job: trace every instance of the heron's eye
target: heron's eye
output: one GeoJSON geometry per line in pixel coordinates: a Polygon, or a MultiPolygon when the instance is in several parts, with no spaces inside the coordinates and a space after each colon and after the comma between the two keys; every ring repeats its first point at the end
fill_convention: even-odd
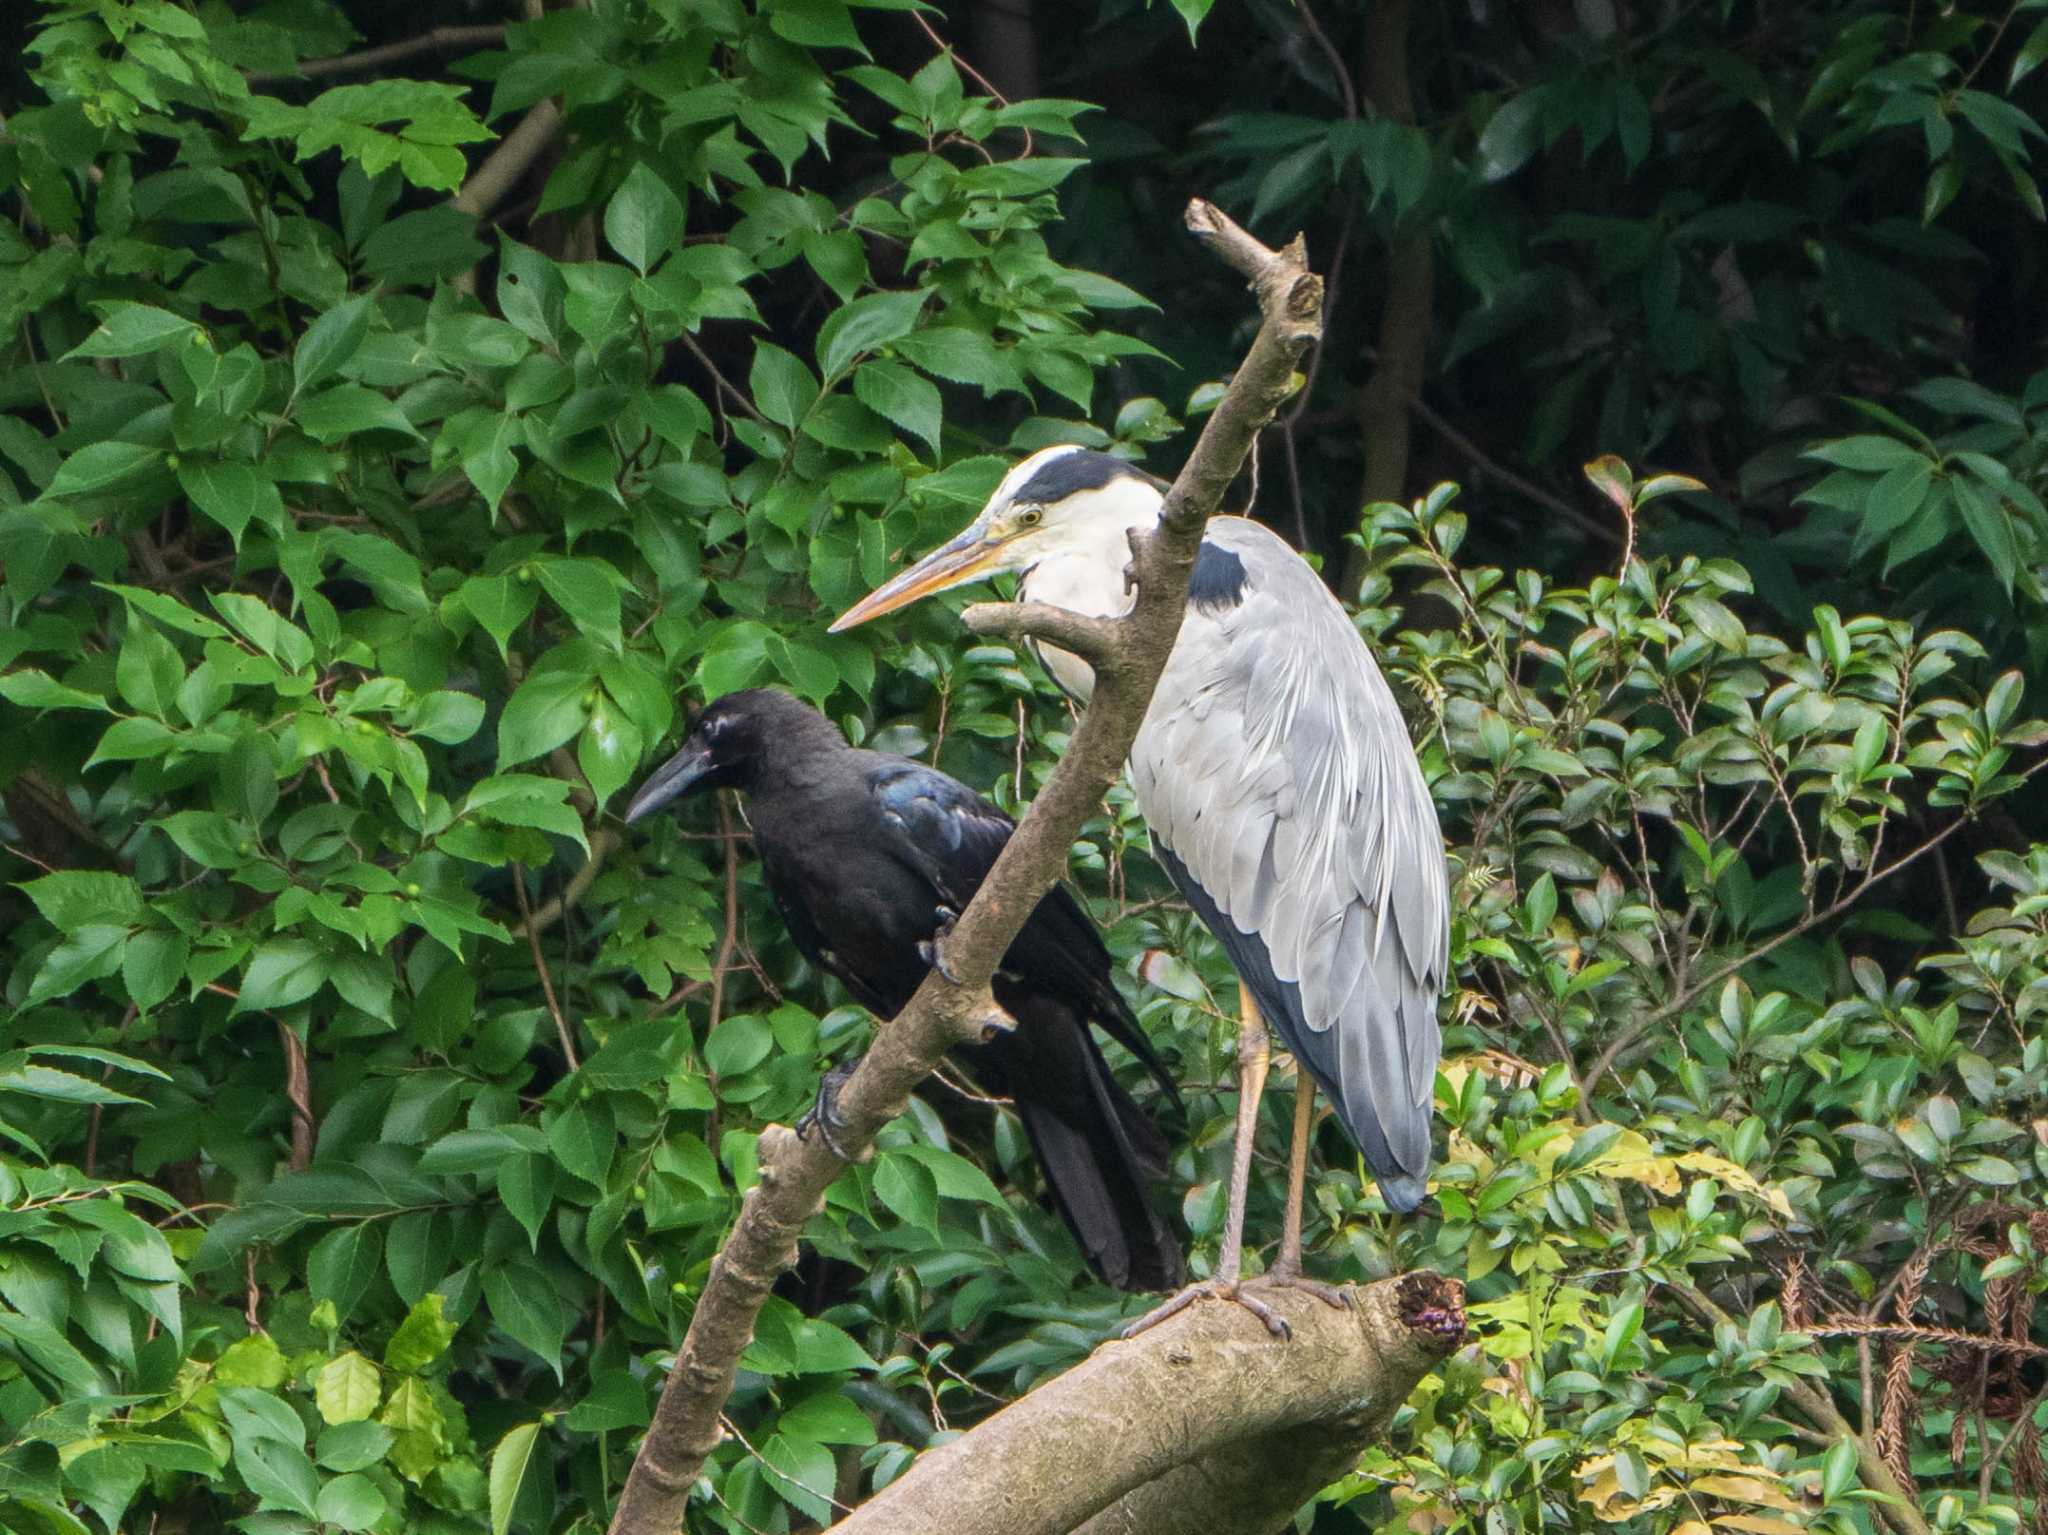
{"type": "Polygon", "coordinates": [[[1043,511],[1037,508],[1027,508],[1018,513],[1016,520],[1017,525],[1024,528],[1036,527],[1043,521],[1043,511]]]}

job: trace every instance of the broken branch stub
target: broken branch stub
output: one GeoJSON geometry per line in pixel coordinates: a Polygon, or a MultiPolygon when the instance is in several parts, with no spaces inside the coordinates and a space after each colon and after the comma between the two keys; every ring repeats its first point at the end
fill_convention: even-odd
{"type": "Polygon", "coordinates": [[[1002,1530],[1007,1535],[1137,1535],[1269,1535],[1378,1436],[1421,1377],[1459,1345],[1465,1330],[1461,1285],[1438,1274],[1419,1271],[1350,1291],[1352,1307],[1337,1309],[1294,1288],[1264,1288],[1260,1298],[1287,1316],[1292,1340],[1278,1341],[1236,1306],[1199,1304],[1131,1340],[1107,1344],[1071,1370],[1031,1391],[962,1437],[922,1455],[902,1477],[834,1527],[838,1535],[948,1535],[964,1530],[1002,1530]]]}

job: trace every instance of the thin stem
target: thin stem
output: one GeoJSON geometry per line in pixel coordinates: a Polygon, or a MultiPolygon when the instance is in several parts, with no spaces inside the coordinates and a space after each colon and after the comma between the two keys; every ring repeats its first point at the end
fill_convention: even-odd
{"type": "Polygon", "coordinates": [[[555,1027],[568,1069],[572,1073],[579,1069],[579,1062],[571,1033],[556,993],[549,968],[545,960],[529,897],[525,888],[524,870],[515,870],[514,890],[547,1008],[555,1027]]]}

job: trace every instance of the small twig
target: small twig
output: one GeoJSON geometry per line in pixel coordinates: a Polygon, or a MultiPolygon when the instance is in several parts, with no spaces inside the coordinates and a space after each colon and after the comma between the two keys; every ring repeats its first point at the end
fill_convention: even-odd
{"type": "Polygon", "coordinates": [[[466,26],[440,26],[412,39],[363,49],[355,52],[300,61],[294,69],[285,71],[251,71],[246,78],[250,85],[267,85],[367,71],[424,54],[487,47],[504,42],[505,28],[501,25],[474,25],[466,26]]]}
{"type": "MultiPolygon", "coordinates": [[[[1621,1055],[1646,1034],[1676,1016],[1702,994],[1816,926],[1841,914],[1857,903],[1872,888],[1933,851],[1969,821],[1967,817],[1958,816],[1932,838],[1882,868],[1872,868],[1858,884],[1829,905],[1788,928],[1741,957],[1725,963],[1692,984],[1673,999],[1619,1032],[1585,1075],[1585,1089],[1589,1094],[1621,1055]]],[[[2048,766],[2048,758],[2041,759],[2020,774],[2024,782],[2048,766]]]]}
{"type": "MultiPolygon", "coordinates": [[[[951,58],[955,64],[985,90],[996,101],[1004,107],[1012,105],[1009,98],[967,60],[956,52],[938,33],[921,12],[912,11],[913,18],[932,43],[951,58]]],[[[1032,131],[1027,127],[1024,131],[1021,158],[1028,158],[1033,154],[1035,140],[1032,131]]]]}
{"type": "Polygon", "coordinates": [[[1014,1107],[1014,1098],[987,1095],[978,1091],[962,1080],[955,1077],[946,1065],[942,1063],[934,1069],[933,1076],[944,1086],[965,1100],[990,1107],[1014,1107]]]}
{"type": "Polygon", "coordinates": [[[294,1030],[279,1020],[277,1026],[286,1061],[285,1089],[292,1113],[290,1171],[304,1172],[312,1160],[316,1127],[310,1103],[310,1072],[304,1045],[294,1030]]]}
{"type": "Polygon", "coordinates": [[[819,1498],[841,1513],[853,1513],[851,1506],[838,1501],[831,1492],[812,1487],[798,1478],[776,1467],[766,1460],[729,1416],[721,1414],[719,1421],[728,1434],[737,1440],[746,1454],[753,1459],[767,1476],[819,1498]]]}
{"type": "Polygon", "coordinates": [[[1341,55],[1322,28],[1307,0],[1295,0],[1295,8],[1305,30],[1323,53],[1332,70],[1338,85],[1343,112],[1346,120],[1356,120],[1359,114],[1358,100],[1354,83],[1341,55]]]}
{"type": "Polygon", "coordinates": [[[727,379],[693,336],[684,331],[678,338],[689,352],[708,373],[721,392],[727,396],[748,416],[758,424],[767,427],[774,427],[754,405],[750,398],[727,379]]]}
{"type": "Polygon", "coordinates": [[[579,1062],[569,1027],[558,999],[539,939],[532,907],[525,886],[523,869],[514,869],[514,890],[531,952],[541,984],[546,1005],[555,1026],[568,1069],[572,1074],[579,1069],[579,1062]]]}
{"type": "Polygon", "coordinates": [[[1623,543],[1615,531],[1568,501],[1497,463],[1475,442],[1461,432],[1418,397],[1410,397],[1409,407],[1416,416],[1472,462],[1475,467],[1511,489],[1565,518],[1590,536],[1617,548],[1623,543]]]}
{"type": "Polygon", "coordinates": [[[243,1252],[245,1279],[245,1319],[252,1333],[262,1333],[260,1310],[261,1292],[257,1282],[255,1270],[256,1251],[253,1244],[243,1252]]]}
{"type": "Polygon", "coordinates": [[[590,855],[585,864],[570,878],[561,893],[536,909],[529,923],[533,930],[539,932],[549,929],[583,898],[601,871],[608,856],[621,844],[621,836],[607,828],[590,837],[590,855]]]}

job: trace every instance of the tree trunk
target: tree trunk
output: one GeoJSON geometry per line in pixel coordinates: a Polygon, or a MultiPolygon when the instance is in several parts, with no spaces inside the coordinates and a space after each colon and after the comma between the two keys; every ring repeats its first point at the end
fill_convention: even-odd
{"type": "MultiPolygon", "coordinates": [[[[1376,344],[1376,363],[1359,399],[1358,420],[1365,462],[1360,505],[1405,500],[1413,428],[1409,402],[1420,393],[1432,326],[1434,255],[1431,231],[1424,223],[1399,234],[1390,244],[1376,344]]],[[[1368,25],[1365,91],[1378,116],[1411,125],[1415,119],[1407,62],[1410,0],[1377,0],[1368,25]]],[[[1364,570],[1365,552],[1354,547],[1346,558],[1339,596],[1354,601],[1364,570]]]]}

